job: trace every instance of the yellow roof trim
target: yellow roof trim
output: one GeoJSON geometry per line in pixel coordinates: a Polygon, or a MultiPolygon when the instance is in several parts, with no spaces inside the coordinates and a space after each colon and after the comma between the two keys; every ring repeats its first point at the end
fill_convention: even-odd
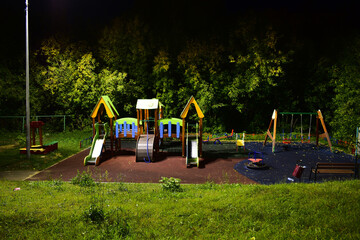
{"type": "Polygon", "coordinates": [[[110,118],[116,118],[118,114],[118,113],[111,101],[109,97],[107,96],[102,96],[96,105],[91,115],[91,118],[96,118],[97,115],[99,110],[100,110],[101,105],[103,104],[107,115],[110,118]]]}
{"type": "Polygon", "coordinates": [[[201,110],[194,97],[192,95],[184,109],[183,110],[180,116],[182,118],[186,118],[191,104],[194,104],[197,114],[199,118],[204,118],[204,115],[201,110]]]}

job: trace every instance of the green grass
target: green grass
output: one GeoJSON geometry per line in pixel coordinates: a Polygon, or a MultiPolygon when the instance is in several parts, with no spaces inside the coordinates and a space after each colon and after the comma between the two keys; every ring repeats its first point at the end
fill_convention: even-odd
{"type": "MultiPolygon", "coordinates": [[[[38,155],[32,154],[30,160],[27,158],[26,154],[20,154],[19,151],[20,147],[26,147],[26,134],[3,133],[1,137],[0,156],[0,166],[1,170],[42,170],[61,160],[66,158],[80,151],[79,142],[83,139],[92,136],[91,130],[83,131],[76,130],[78,131],[53,133],[44,133],[43,140],[44,144],[54,141],[58,141],[58,150],[57,150],[46,155],[38,155]]],[[[37,145],[39,140],[37,135],[36,140],[37,145]]]]}
{"type": "Polygon", "coordinates": [[[360,180],[340,182],[329,182],[318,184],[283,184],[267,186],[263,185],[252,185],[230,184],[218,185],[210,183],[195,185],[181,185],[182,191],[165,191],[160,184],[138,184],[116,183],[97,184],[92,187],[83,187],[57,180],[41,182],[0,182],[0,237],[8,239],[129,239],[360,239],[359,217],[360,213],[360,180]],[[12,191],[17,187],[21,187],[19,191],[12,191]]]}

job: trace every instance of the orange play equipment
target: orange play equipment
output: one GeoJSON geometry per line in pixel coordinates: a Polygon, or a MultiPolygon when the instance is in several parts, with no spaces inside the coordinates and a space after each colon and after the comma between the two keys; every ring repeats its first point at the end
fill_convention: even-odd
{"type": "MultiPolygon", "coordinates": [[[[31,121],[30,124],[31,135],[30,136],[30,143],[32,144],[30,148],[30,152],[33,154],[47,154],[47,153],[55,150],[58,149],[58,142],[54,141],[48,144],[44,145],[43,144],[42,126],[44,125],[44,122],[40,121],[31,121]],[[39,134],[39,143],[40,144],[36,145],[36,130],[38,130],[39,134]]],[[[21,154],[26,154],[27,150],[26,148],[21,148],[20,151],[21,154]]]]}
{"type": "MultiPolygon", "coordinates": [[[[214,142],[214,144],[218,143],[221,144],[221,143],[220,139],[224,139],[233,137],[234,131],[234,129],[232,129],[232,131],[230,135],[229,136],[226,132],[224,135],[224,136],[212,138],[210,140],[210,135],[207,140],[203,140],[203,142],[215,141],[214,142]]],[[[243,146],[242,144],[241,146],[243,146]]]]}

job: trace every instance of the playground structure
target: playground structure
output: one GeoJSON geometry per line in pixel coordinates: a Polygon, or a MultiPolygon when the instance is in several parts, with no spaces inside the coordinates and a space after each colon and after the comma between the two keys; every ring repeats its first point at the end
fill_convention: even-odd
{"type": "Polygon", "coordinates": [[[181,133],[181,129],[183,126],[182,119],[176,118],[165,118],[167,119],[162,119],[158,121],[160,137],[160,139],[169,138],[179,138],[180,140],[181,133]],[[173,126],[177,127],[175,131],[172,130],[173,128],[173,126]],[[167,125],[167,130],[166,128],[167,125]]]}
{"type": "MultiPolygon", "coordinates": [[[[115,142],[114,133],[113,129],[114,121],[116,121],[119,115],[119,114],[112,102],[108,96],[102,96],[99,100],[94,109],[91,115],[92,120],[93,132],[93,136],[97,135],[96,134],[96,127],[95,129],[96,120],[97,118],[97,123],[101,124],[103,120],[101,118],[104,113],[104,109],[106,114],[109,119],[110,129],[109,127],[110,150],[113,151],[114,149],[115,142]]],[[[104,125],[99,125],[99,132],[102,132],[102,127],[104,127],[104,125]]],[[[94,142],[97,139],[93,139],[94,142]]]]}
{"type": "Polygon", "coordinates": [[[332,152],[332,145],[330,139],[329,134],[327,131],[323,117],[323,116],[320,110],[316,112],[279,112],[276,110],[274,110],[265,138],[263,145],[265,146],[267,142],[268,138],[270,138],[272,142],[272,152],[275,152],[276,142],[276,138],[278,119],[278,114],[282,115],[291,115],[290,134],[289,138],[285,138],[285,135],[283,131],[282,139],[283,137],[282,142],[285,144],[289,144],[292,142],[293,120],[293,116],[296,115],[300,115],[301,121],[301,142],[303,142],[303,125],[302,116],[304,115],[308,115],[310,116],[310,120],[308,138],[308,142],[310,142],[311,132],[310,134],[311,128],[311,120],[313,115],[316,115],[316,146],[318,146],[319,142],[319,137],[323,137],[326,138],[330,149],[332,152]],[[319,134],[319,121],[320,121],[324,132],[323,134],[319,134]],[[273,131],[271,134],[271,129],[273,126],[273,131]]]}
{"type": "MultiPolygon", "coordinates": [[[[121,118],[116,120],[115,123],[115,133],[116,139],[128,138],[132,138],[137,139],[138,135],[138,123],[136,118],[126,117],[125,118],[121,118]]],[[[118,147],[120,145],[119,143],[118,147]]]]}
{"type": "Polygon", "coordinates": [[[137,125],[139,126],[138,131],[138,135],[139,134],[136,146],[136,162],[149,162],[154,161],[154,149],[157,153],[159,150],[159,132],[158,121],[160,109],[160,104],[158,99],[138,99],[136,104],[137,114],[137,125]],[[152,119],[150,116],[150,110],[154,110],[154,116],[152,119]]]}
{"type": "Polygon", "coordinates": [[[84,158],[84,165],[90,164],[92,163],[96,165],[100,164],[100,158],[104,148],[106,149],[105,147],[107,139],[109,138],[110,144],[109,142],[111,153],[114,149],[115,141],[113,129],[113,125],[119,115],[117,111],[112,102],[108,96],[102,96],[99,100],[95,106],[91,115],[92,120],[93,132],[93,138],[91,147],[89,155],[84,158]],[[102,122],[104,121],[103,117],[104,111],[109,119],[110,126],[102,122]]]}
{"type": "MultiPolygon", "coordinates": [[[[182,156],[186,158],[186,166],[189,167],[192,165],[199,167],[199,160],[202,156],[202,137],[203,121],[204,115],[201,110],[194,97],[192,95],[185,107],[180,115],[182,119],[182,126],[183,124],[182,133],[182,156]],[[185,140],[185,127],[186,119],[188,115],[190,107],[192,103],[195,107],[196,112],[199,122],[195,124],[195,134],[189,134],[189,122],[187,125],[186,143],[185,140]]],[[[190,124],[190,126],[194,126],[194,124],[190,124]]]]}
{"type": "Polygon", "coordinates": [[[105,145],[106,140],[109,134],[109,127],[108,123],[103,124],[97,123],[95,123],[95,130],[96,132],[93,138],[93,141],[91,146],[89,155],[84,158],[84,165],[91,164],[99,165],[100,161],[100,157],[103,149],[105,145]],[[101,126],[105,131],[105,134],[100,134],[100,130],[101,126]]]}
{"type": "MultiPolygon", "coordinates": [[[[43,145],[42,125],[43,127],[44,123],[45,122],[40,121],[31,121],[30,124],[31,135],[30,136],[30,143],[32,144],[30,148],[30,152],[33,154],[46,154],[57,149],[58,149],[58,142],[56,141],[43,145]],[[39,145],[36,145],[36,132],[38,129],[39,137],[39,145]]],[[[26,154],[27,150],[26,148],[21,148],[20,151],[21,154],[26,154]]]]}
{"type": "Polygon", "coordinates": [[[202,119],[204,116],[200,108],[192,96],[181,114],[181,119],[177,118],[163,118],[163,106],[158,99],[138,99],[136,104],[137,118],[128,117],[118,118],[119,115],[110,99],[106,96],[102,96],[96,105],[91,115],[93,123],[93,140],[89,155],[84,158],[84,165],[91,163],[98,165],[103,151],[111,151],[112,155],[116,151],[121,151],[121,140],[125,138],[132,138],[136,140],[136,148],[135,152],[136,158],[136,162],[150,162],[155,161],[155,156],[159,151],[159,147],[163,140],[167,138],[176,138],[181,139],[182,145],[182,156],[186,158],[186,162],[187,166],[194,164],[199,165],[199,156],[202,157],[202,141],[200,141],[202,134],[202,119]],[[195,137],[187,132],[185,142],[185,126],[187,114],[192,103],[195,107],[199,118],[199,123],[196,132],[195,137]],[[106,124],[102,124],[102,115],[106,113],[110,123],[106,124]],[[191,144],[191,156],[184,152],[190,153],[189,146],[191,144]],[[196,139],[196,144],[192,141],[196,139]]]}

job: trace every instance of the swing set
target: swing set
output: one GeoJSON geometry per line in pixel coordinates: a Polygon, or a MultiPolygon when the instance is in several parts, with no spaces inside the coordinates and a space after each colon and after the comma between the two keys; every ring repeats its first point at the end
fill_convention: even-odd
{"type": "Polygon", "coordinates": [[[300,115],[300,135],[301,143],[306,142],[310,143],[311,133],[312,120],[312,116],[315,115],[316,117],[316,146],[318,146],[319,141],[319,137],[323,137],[326,138],[331,151],[332,151],[332,146],[329,135],[326,128],[323,116],[320,110],[316,112],[279,112],[276,110],[274,110],[265,138],[263,145],[265,146],[267,142],[268,138],[270,138],[272,142],[272,152],[275,152],[276,140],[277,127],[279,119],[278,117],[279,113],[281,115],[280,126],[282,123],[282,144],[291,144],[296,137],[296,135],[293,135],[294,129],[295,124],[297,120],[294,121],[294,116],[300,115]],[[307,115],[309,116],[309,127],[308,132],[307,141],[304,139],[303,124],[303,116],[307,115]],[[290,130],[290,134],[285,138],[285,123],[284,116],[291,116],[290,130]],[[319,120],[320,120],[324,133],[319,135],[319,120]],[[273,131],[271,134],[271,129],[273,126],[273,131]]]}
{"type": "MultiPolygon", "coordinates": [[[[294,115],[295,113],[279,113],[281,114],[280,127],[282,124],[282,133],[281,135],[283,144],[291,144],[292,142],[292,140],[297,139],[297,137],[296,132],[294,135],[295,126],[298,119],[297,118],[294,122],[294,115]],[[291,115],[290,130],[288,137],[286,137],[285,130],[285,126],[286,120],[284,119],[284,115],[286,114],[291,115]]],[[[310,143],[311,136],[311,132],[312,118],[313,114],[311,113],[296,113],[296,114],[300,115],[300,135],[301,143],[303,143],[305,142],[304,138],[303,125],[303,114],[305,115],[309,115],[309,126],[308,133],[307,142],[310,143]]]]}

